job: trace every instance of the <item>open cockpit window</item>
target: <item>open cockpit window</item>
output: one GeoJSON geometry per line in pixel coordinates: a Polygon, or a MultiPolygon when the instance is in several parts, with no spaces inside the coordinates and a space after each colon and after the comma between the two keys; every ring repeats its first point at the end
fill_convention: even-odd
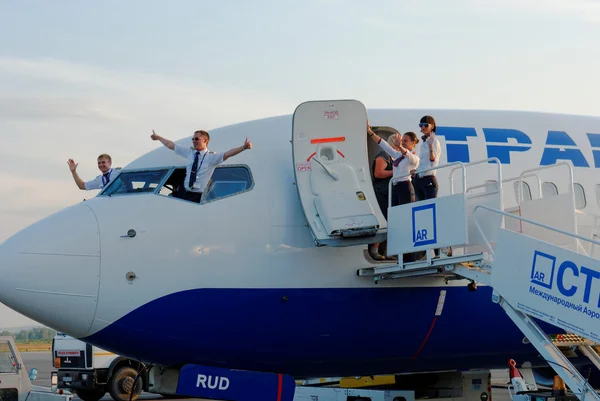
{"type": "Polygon", "coordinates": [[[174,196],[178,191],[180,186],[182,186],[186,175],[186,168],[175,168],[170,175],[159,191],[159,195],[168,196],[174,196]]]}
{"type": "MultiPolygon", "coordinates": [[[[184,190],[184,183],[186,172],[186,167],[169,167],[160,169],[129,171],[122,171],[103,191],[100,195],[105,196],[136,194],[146,193],[178,198],[179,191],[184,190]]],[[[248,191],[253,188],[253,180],[249,167],[240,165],[227,165],[216,167],[205,192],[202,197],[201,203],[211,202],[220,199],[248,191]]]]}
{"type": "Polygon", "coordinates": [[[128,171],[122,171],[119,175],[102,193],[102,195],[107,196],[127,194],[150,193],[154,193],[161,184],[163,180],[169,171],[169,169],[162,169],[158,170],[128,171]]]}
{"type": "MultiPolygon", "coordinates": [[[[251,189],[253,185],[253,181],[251,173],[248,167],[240,165],[227,165],[216,167],[204,193],[200,203],[212,202],[213,201],[245,192],[251,189]]],[[[167,179],[158,193],[160,195],[171,197],[178,198],[178,191],[183,189],[183,184],[186,174],[186,169],[182,167],[180,168],[175,168],[167,179]]]]}

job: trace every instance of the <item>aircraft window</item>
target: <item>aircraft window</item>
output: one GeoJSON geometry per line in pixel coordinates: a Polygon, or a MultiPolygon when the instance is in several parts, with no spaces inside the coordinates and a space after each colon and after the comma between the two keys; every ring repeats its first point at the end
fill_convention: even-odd
{"type": "Polygon", "coordinates": [[[217,167],[214,172],[202,202],[208,202],[227,197],[247,191],[251,188],[253,183],[250,171],[247,167],[241,166],[225,166],[221,167],[217,167]]]}
{"type": "Polygon", "coordinates": [[[173,196],[173,193],[177,192],[179,186],[183,184],[186,174],[186,168],[176,168],[173,172],[169,177],[160,190],[158,195],[169,196],[173,196]]]}
{"type": "Polygon", "coordinates": [[[121,172],[118,177],[114,180],[102,194],[103,195],[134,194],[132,193],[154,193],[163,180],[166,174],[169,170],[165,169],[163,170],[133,171],[129,172],[121,172]]]}
{"type": "Polygon", "coordinates": [[[16,360],[9,345],[8,341],[0,341],[0,374],[7,373],[16,373],[16,360]]]}
{"type": "MultiPolygon", "coordinates": [[[[219,199],[237,194],[250,190],[253,184],[252,177],[250,171],[247,167],[239,165],[229,165],[216,167],[203,197],[201,203],[210,202],[219,199]]],[[[168,196],[173,196],[178,192],[178,188],[183,184],[186,174],[186,168],[176,168],[163,185],[158,193],[159,195],[168,196]]]]}
{"type": "Polygon", "coordinates": [[[575,197],[575,201],[576,209],[584,209],[586,205],[585,191],[582,185],[575,183],[574,186],[575,197]]]}
{"type": "Polygon", "coordinates": [[[558,195],[558,190],[555,184],[554,184],[550,182],[544,182],[542,185],[542,196],[544,197],[548,197],[558,195]]]}
{"type": "MultiPolygon", "coordinates": [[[[522,188],[523,194],[522,199],[525,200],[530,200],[532,199],[531,192],[529,185],[525,182],[523,180],[522,184],[522,188]]],[[[515,198],[516,196],[517,201],[519,201],[519,194],[518,181],[514,183],[515,198]]]]}

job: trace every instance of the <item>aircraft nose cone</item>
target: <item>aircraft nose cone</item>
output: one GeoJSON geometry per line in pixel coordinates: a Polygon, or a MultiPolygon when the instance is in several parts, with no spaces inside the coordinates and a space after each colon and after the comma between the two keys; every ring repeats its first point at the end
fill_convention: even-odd
{"type": "Polygon", "coordinates": [[[0,301],[14,310],[34,320],[60,331],[79,337],[86,335],[92,323],[95,313],[99,286],[100,266],[100,240],[97,220],[92,210],[84,204],[78,204],[48,217],[19,232],[0,245],[0,301]]]}

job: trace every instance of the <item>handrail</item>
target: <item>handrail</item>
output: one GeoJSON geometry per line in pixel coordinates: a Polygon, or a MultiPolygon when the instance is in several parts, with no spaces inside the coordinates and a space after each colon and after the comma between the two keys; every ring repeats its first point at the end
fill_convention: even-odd
{"type": "MultiPolygon", "coordinates": [[[[388,185],[388,208],[392,208],[392,185],[396,182],[400,181],[400,179],[413,175],[409,173],[405,173],[396,177],[392,177],[388,185]]],[[[440,170],[441,169],[446,168],[457,165],[464,166],[463,162],[452,162],[454,163],[449,163],[441,165],[420,171],[419,173],[436,170],[440,170]]],[[[466,186],[466,178],[463,173],[463,178],[465,181],[466,186]]]]}
{"type": "Polygon", "coordinates": [[[484,209],[489,211],[495,213],[529,223],[552,231],[591,243],[591,244],[600,246],[600,242],[590,238],[586,238],[578,234],[571,233],[542,223],[537,222],[518,216],[497,209],[491,208],[487,206],[481,205],[476,205],[473,210],[473,217],[475,225],[482,236],[486,242],[486,246],[492,255],[494,254],[489,242],[477,220],[476,212],[479,208],[484,209]]]}
{"type": "MultiPolygon", "coordinates": [[[[537,174],[533,173],[529,173],[522,177],[534,177],[537,182],[538,191],[541,199],[542,195],[542,180],[537,174]]],[[[516,201],[517,203],[517,207],[521,205],[519,200],[522,198],[523,192],[522,190],[523,186],[522,184],[517,186],[517,197],[516,201]]],[[[506,179],[505,178],[504,182],[509,182],[513,181],[516,183],[522,183],[523,181],[520,176],[510,178],[506,179]]],[[[526,181],[525,184],[529,185],[526,181]]],[[[533,194],[532,197],[533,199],[533,194]]]]}
{"type": "MultiPolygon", "coordinates": [[[[502,170],[500,160],[496,157],[488,158],[473,162],[467,163],[465,164],[461,163],[463,167],[462,170],[464,171],[463,176],[463,193],[469,192],[466,186],[466,168],[481,164],[488,163],[494,161],[498,169],[498,182],[502,183],[502,170]]],[[[450,171],[450,193],[454,195],[454,181],[453,179],[454,175],[454,171],[458,169],[456,167],[450,171]]],[[[501,191],[502,185],[500,184],[499,190],[501,191]]],[[[483,185],[488,185],[487,183],[483,185]]],[[[470,189],[474,187],[468,188],[470,189]]]]}
{"type": "MultiPolygon", "coordinates": [[[[596,232],[596,227],[598,227],[598,223],[600,220],[600,215],[596,215],[596,214],[579,210],[576,210],[575,213],[581,215],[588,216],[593,219],[593,222],[591,226],[591,235],[593,238],[596,232]]],[[[590,251],[590,255],[594,255],[595,248],[596,244],[592,244],[590,251]]],[[[600,234],[600,231],[597,232],[600,234]]]]}
{"type": "MultiPolygon", "coordinates": [[[[524,170],[519,177],[519,183],[523,182],[522,178],[526,175],[533,172],[538,171],[549,169],[554,167],[566,165],[568,167],[570,183],[569,181],[569,188],[570,192],[574,194],[574,189],[573,182],[574,184],[573,168],[571,164],[567,161],[563,161],[551,165],[545,166],[539,166],[535,168],[524,170]]],[[[523,201],[521,197],[522,194],[520,190],[521,185],[519,185],[519,193],[518,204],[520,205],[523,201]]],[[[540,195],[542,194],[541,187],[541,182],[540,185],[540,195]]]]}
{"type": "MultiPolygon", "coordinates": [[[[502,182],[502,171],[501,164],[498,158],[494,157],[469,163],[457,162],[448,163],[419,171],[419,174],[426,172],[453,167],[449,174],[450,186],[450,194],[454,195],[454,172],[459,168],[462,172],[462,183],[463,193],[467,193],[466,184],[466,168],[476,165],[487,163],[494,161],[498,168],[498,181],[502,182]]],[[[392,208],[392,185],[401,179],[413,175],[409,173],[405,173],[396,177],[392,177],[388,185],[388,208],[392,208]]],[[[499,189],[501,192],[501,183],[499,189]]]]}
{"type": "MultiPolygon", "coordinates": [[[[495,182],[491,182],[477,185],[469,187],[468,191],[469,190],[471,190],[483,187],[497,183],[497,181],[493,181],[495,182]]],[[[519,179],[518,175],[517,177],[508,178],[501,181],[501,183],[505,183],[518,180],[519,179]]],[[[531,174],[531,176],[533,176],[537,178],[539,183],[541,184],[541,181],[537,175],[538,174],[531,174]]],[[[540,193],[541,191],[541,185],[540,186],[540,193]]]]}

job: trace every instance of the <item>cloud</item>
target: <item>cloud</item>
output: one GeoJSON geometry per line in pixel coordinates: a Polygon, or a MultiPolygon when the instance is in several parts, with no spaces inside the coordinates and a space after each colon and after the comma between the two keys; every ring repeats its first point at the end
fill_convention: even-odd
{"type": "Polygon", "coordinates": [[[295,106],[290,101],[267,92],[253,91],[230,87],[219,87],[194,79],[139,72],[120,71],[50,58],[23,58],[0,56],[0,132],[2,147],[0,154],[0,242],[18,230],[49,214],[96,194],[77,190],[65,161],[71,157],[81,164],[77,171],[85,181],[97,176],[96,158],[99,153],[110,153],[116,166],[123,166],[139,156],[159,146],[148,138],[153,128],[175,140],[188,135],[198,127],[210,129],[214,127],[276,114],[287,114],[295,106]]]}
{"type": "Polygon", "coordinates": [[[0,171],[0,196],[3,200],[0,208],[0,212],[19,212],[26,211],[33,206],[37,208],[52,208],[66,205],[82,198],[81,194],[70,190],[68,191],[56,190],[62,188],[66,188],[67,183],[73,186],[76,185],[67,181],[65,175],[57,175],[58,178],[49,178],[39,179],[21,175],[16,172],[12,172],[0,171]]]}
{"type": "MultiPolygon", "coordinates": [[[[0,80],[5,76],[28,80],[30,84],[23,84],[19,92],[25,91],[32,95],[17,103],[27,109],[17,109],[19,115],[51,115],[55,110],[60,115],[83,117],[120,119],[129,118],[148,118],[152,116],[163,115],[186,120],[202,118],[217,124],[231,123],[233,119],[240,120],[262,117],[276,113],[287,113],[295,106],[290,101],[270,93],[243,90],[239,88],[215,86],[205,82],[179,77],[169,77],[158,74],[138,72],[116,71],[84,64],[49,58],[37,58],[27,59],[11,57],[0,57],[0,80]],[[78,93],[71,97],[64,96],[58,99],[53,95],[58,85],[61,93],[78,93]],[[44,89],[44,85],[31,85],[38,81],[54,83],[52,89],[44,89]]],[[[10,107],[10,101],[0,104],[0,108],[5,107],[14,112],[15,106],[10,107]]]]}
{"type": "Polygon", "coordinates": [[[90,99],[57,97],[2,97],[0,100],[0,119],[12,120],[51,119],[72,118],[89,121],[106,120],[128,120],[127,116],[114,108],[90,99]]]}

